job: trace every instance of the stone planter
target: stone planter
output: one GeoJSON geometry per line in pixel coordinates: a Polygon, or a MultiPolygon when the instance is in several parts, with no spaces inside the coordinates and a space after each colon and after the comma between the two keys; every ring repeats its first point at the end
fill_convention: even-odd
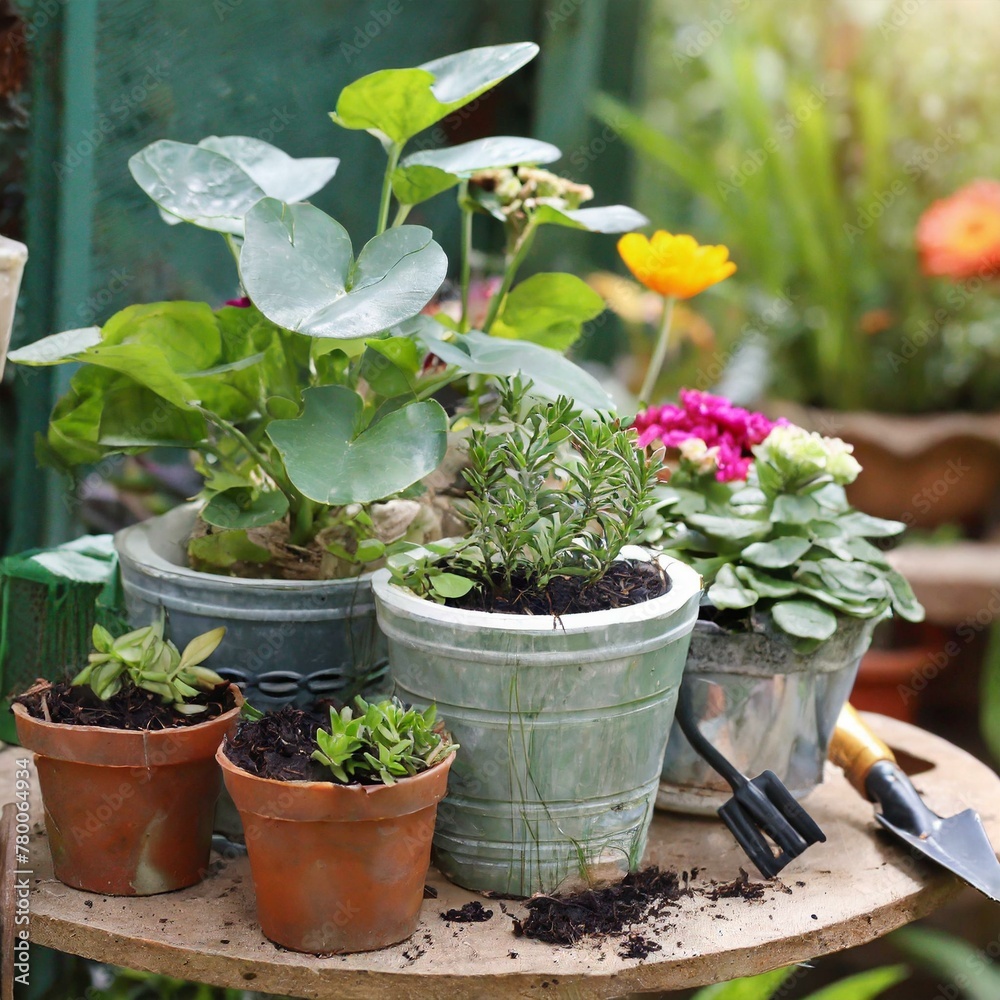
{"type": "Polygon", "coordinates": [[[149,623],[163,608],[167,622],[167,634],[182,648],[194,636],[223,624],[227,629],[226,641],[213,657],[213,667],[220,675],[239,684],[251,706],[265,711],[291,702],[305,706],[318,698],[376,692],[386,683],[387,649],[376,622],[370,574],[349,580],[293,581],[233,578],[195,571],[186,565],[186,545],[197,515],[197,505],[186,505],[122,530],[115,536],[129,621],[136,627],[149,623]]]}
{"type": "MultiPolygon", "coordinates": [[[[377,571],[373,583],[380,624],[388,638],[392,674],[401,699],[422,707],[435,702],[461,748],[452,771],[448,796],[440,807],[435,842],[435,863],[446,876],[465,887],[522,895],[620,875],[642,859],[664,751],[700,593],[700,577],[686,565],[660,555],[673,584],[665,595],[627,608],[550,618],[452,609],[418,597],[390,582],[388,570],[377,571]]],[[[650,553],[636,548],[624,555],[650,559],[650,553]]]]}

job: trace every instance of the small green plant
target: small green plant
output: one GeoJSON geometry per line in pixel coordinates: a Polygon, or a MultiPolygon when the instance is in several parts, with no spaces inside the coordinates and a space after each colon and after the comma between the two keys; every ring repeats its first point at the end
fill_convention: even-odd
{"type": "Polygon", "coordinates": [[[405,707],[395,698],[369,704],[359,696],[355,701],[357,713],[348,705],[339,712],[330,709],[330,730],[318,729],[316,735],[317,748],[311,757],[330,769],[336,781],[346,784],[361,780],[392,785],[397,779],[415,775],[442,761],[458,747],[439,726],[435,728],[436,706],[431,706],[423,711],[405,707]]]}
{"type": "Polygon", "coordinates": [[[516,378],[502,382],[497,420],[471,431],[468,467],[464,473],[470,489],[461,511],[471,527],[467,538],[451,544],[427,546],[432,554],[418,557],[401,552],[388,560],[396,582],[423,596],[440,600],[461,597],[474,588],[509,596],[515,587],[542,592],[556,576],[578,576],[586,587],[600,580],[642,523],[643,514],[653,501],[659,459],[638,450],[636,434],[607,413],[585,414],[566,396],[553,401],[536,401],[529,396],[530,384],[516,378]]]}
{"type": "Polygon", "coordinates": [[[192,715],[206,711],[204,706],[187,704],[185,700],[226,683],[217,673],[201,665],[215,650],[223,639],[226,629],[221,627],[195,637],[181,653],[171,641],[163,638],[163,618],[150,625],[130,632],[116,639],[102,626],[95,625],[93,631],[94,652],[88,656],[88,665],[72,679],[73,686],[88,685],[99,699],[106,701],[128,684],[161,696],[164,702],[181,714],[192,715]]]}

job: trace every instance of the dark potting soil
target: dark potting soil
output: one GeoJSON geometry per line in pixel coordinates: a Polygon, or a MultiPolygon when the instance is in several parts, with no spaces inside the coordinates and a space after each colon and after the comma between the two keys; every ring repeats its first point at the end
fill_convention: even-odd
{"type": "Polygon", "coordinates": [[[628,934],[622,943],[618,953],[621,958],[628,959],[645,959],[649,954],[662,950],[662,946],[654,940],[650,939],[639,933],[632,932],[628,934]]]}
{"type": "Polygon", "coordinates": [[[317,708],[306,710],[287,705],[275,712],[265,715],[260,720],[242,722],[235,736],[226,743],[225,753],[229,760],[246,771],[258,777],[286,781],[330,781],[332,777],[329,769],[310,757],[315,748],[315,734],[318,728],[330,729],[329,710],[317,708]]]}
{"type": "Polygon", "coordinates": [[[440,913],[441,919],[450,922],[466,923],[475,922],[485,922],[493,917],[494,911],[490,909],[485,909],[479,901],[472,901],[465,904],[460,908],[453,909],[440,913]]]}
{"type": "MultiPolygon", "coordinates": [[[[759,883],[751,882],[745,869],[739,868],[739,877],[729,883],[717,884],[710,890],[706,894],[708,898],[714,901],[727,898],[740,898],[748,900],[755,900],[763,897],[764,890],[768,887],[767,883],[759,883]]],[[[791,892],[785,886],[784,891],[791,892]]]]}
{"type": "Polygon", "coordinates": [[[160,730],[195,725],[216,717],[236,707],[236,701],[228,684],[189,699],[187,703],[205,706],[206,711],[193,715],[178,713],[169,705],[164,704],[159,696],[128,684],[106,701],[101,701],[88,686],[73,687],[65,680],[50,685],[46,682],[37,682],[29,691],[12,700],[24,705],[32,717],[62,724],[104,727],[125,730],[160,730]]]}
{"type": "Polygon", "coordinates": [[[449,599],[446,603],[449,607],[498,613],[555,616],[620,608],[642,603],[667,593],[672,585],[669,576],[658,563],[636,560],[623,560],[614,564],[599,581],[586,585],[579,576],[562,576],[553,578],[543,592],[529,588],[524,580],[515,580],[511,594],[507,595],[473,591],[459,599],[449,599]]]}
{"type": "Polygon", "coordinates": [[[653,866],[638,872],[630,872],[621,882],[600,890],[589,890],[566,896],[539,896],[525,901],[528,915],[522,922],[514,918],[514,933],[554,944],[573,944],[584,936],[605,935],[620,932],[647,917],[659,915],[683,896],[692,894],[675,872],[653,866]]]}

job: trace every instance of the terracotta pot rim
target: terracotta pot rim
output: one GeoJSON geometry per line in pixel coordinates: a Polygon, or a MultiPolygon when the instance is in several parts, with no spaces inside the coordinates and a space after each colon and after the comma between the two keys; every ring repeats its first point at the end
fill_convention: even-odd
{"type": "Polygon", "coordinates": [[[228,740],[224,740],[216,752],[216,758],[224,769],[261,784],[283,789],[293,788],[305,792],[315,788],[317,794],[325,794],[324,790],[332,788],[340,792],[364,796],[369,796],[387,791],[391,792],[401,786],[413,787],[413,784],[433,774],[445,763],[454,759],[457,750],[453,749],[448,755],[429,768],[416,774],[397,779],[395,785],[376,784],[366,785],[358,783],[346,784],[333,781],[285,780],[267,778],[252,774],[230,760],[225,752],[228,740]]]}
{"type": "MultiPolygon", "coordinates": [[[[147,749],[158,753],[161,745],[196,741],[212,728],[220,728],[223,732],[238,718],[244,703],[242,693],[235,683],[230,682],[229,687],[236,702],[233,708],[217,716],[194,724],[157,730],[126,730],[110,727],[77,725],[69,723],[56,723],[37,718],[30,714],[23,704],[17,703],[12,706],[15,719],[26,732],[18,732],[24,748],[46,757],[86,764],[94,763],[101,766],[131,768],[137,766],[150,766],[144,759],[147,749]],[[44,742],[48,743],[55,739],[63,739],[72,744],[78,744],[83,740],[102,743],[106,749],[108,740],[127,758],[131,751],[136,760],[119,763],[110,763],[103,760],[91,760],[91,754],[75,752],[73,746],[63,753],[53,753],[50,745],[41,750],[29,739],[31,730],[45,737],[44,742]]],[[[181,757],[164,763],[181,763],[187,758],[181,757]]]]}
{"type": "Polygon", "coordinates": [[[392,785],[347,785],[329,781],[279,780],[253,775],[230,760],[225,753],[227,741],[223,741],[216,752],[216,759],[222,769],[226,784],[239,811],[276,819],[297,822],[347,822],[380,820],[412,814],[439,802],[446,792],[447,776],[456,755],[454,750],[430,768],[415,775],[399,779],[392,785]]]}

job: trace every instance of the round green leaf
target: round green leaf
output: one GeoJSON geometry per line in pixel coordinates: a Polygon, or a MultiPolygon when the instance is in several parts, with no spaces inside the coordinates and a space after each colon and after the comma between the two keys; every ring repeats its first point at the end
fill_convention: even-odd
{"type": "Polygon", "coordinates": [[[552,144],[531,138],[507,136],[492,136],[452,146],[415,152],[403,160],[401,166],[408,167],[418,165],[435,168],[459,176],[467,176],[476,171],[527,164],[539,164],[550,163],[561,158],[561,151],[552,144]]]}
{"type": "Polygon", "coordinates": [[[246,216],[246,239],[241,253],[240,272],[246,292],[264,315],[284,328],[312,336],[351,339],[376,333],[417,314],[438,290],[447,272],[447,258],[426,227],[398,226],[370,240],[352,266],[350,239],[345,229],[332,218],[311,205],[288,205],[273,199],[261,199],[246,216]]]}
{"type": "Polygon", "coordinates": [[[599,315],[605,308],[604,299],[579,277],[566,273],[540,273],[530,277],[516,286],[507,297],[499,314],[490,331],[491,335],[534,342],[564,352],[579,337],[583,324],[599,315]]]}
{"type": "Polygon", "coordinates": [[[135,181],[159,207],[172,216],[210,230],[237,235],[243,233],[243,216],[265,193],[243,169],[226,156],[207,148],[169,140],[160,140],[151,144],[129,159],[129,168],[135,181]]]}
{"type": "Polygon", "coordinates": [[[455,599],[463,597],[472,590],[475,585],[473,581],[456,574],[442,572],[433,574],[429,578],[430,587],[439,595],[447,599],[455,599]]]}
{"type": "Polygon", "coordinates": [[[458,176],[431,166],[413,165],[396,168],[391,177],[393,193],[400,203],[406,205],[417,205],[456,185],[461,181],[458,176]]]}
{"type": "Polygon", "coordinates": [[[208,523],[224,529],[244,529],[263,526],[276,522],[285,516],[289,506],[287,497],[279,491],[257,492],[249,487],[237,486],[216,494],[208,502],[202,512],[202,519],[208,523]]]}
{"type": "Polygon", "coordinates": [[[752,606],[757,603],[758,597],[757,593],[745,586],[737,576],[732,565],[724,565],[719,571],[714,582],[706,594],[717,609],[740,609],[752,606]]]}
{"type": "Polygon", "coordinates": [[[837,625],[836,615],[812,601],[802,600],[789,600],[775,603],[772,608],[772,613],[775,623],[784,631],[797,638],[812,639],[822,641],[827,639],[835,633],[837,625]]]}
{"type": "Polygon", "coordinates": [[[759,542],[749,545],[743,552],[743,558],[752,563],[761,567],[774,569],[787,567],[792,565],[800,559],[810,549],[812,544],[810,540],[802,537],[789,536],[780,538],[767,542],[759,542]]]}
{"type": "Polygon", "coordinates": [[[533,216],[540,224],[554,224],[577,229],[609,234],[629,232],[648,225],[650,220],[640,212],[625,205],[616,205],[584,208],[573,210],[561,210],[549,205],[542,205],[536,209],[533,216]]]}
{"type": "Polygon", "coordinates": [[[70,359],[76,355],[101,342],[101,327],[92,327],[70,330],[48,336],[9,353],[7,358],[12,362],[29,365],[40,366],[57,364],[70,359]]]}
{"type": "Polygon", "coordinates": [[[272,421],[267,433],[280,452],[291,482],[306,496],[318,502],[333,505],[370,502],[387,498],[416,482],[434,470],[445,456],[448,422],[443,408],[435,401],[413,403],[394,410],[359,433],[364,403],[359,395],[347,387],[334,385],[312,388],[303,393],[304,409],[301,416],[293,420],[272,421]]]}

